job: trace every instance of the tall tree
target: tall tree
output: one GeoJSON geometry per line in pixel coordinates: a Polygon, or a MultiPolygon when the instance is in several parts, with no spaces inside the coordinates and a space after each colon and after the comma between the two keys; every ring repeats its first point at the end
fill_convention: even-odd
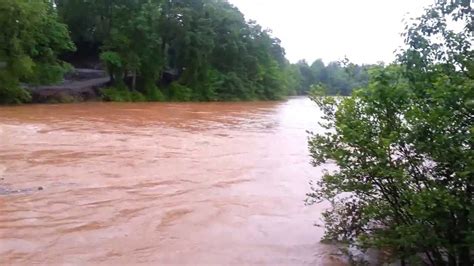
{"type": "Polygon", "coordinates": [[[387,250],[404,264],[455,265],[472,265],[472,248],[474,244],[474,167],[473,116],[472,100],[474,95],[473,66],[474,54],[472,48],[473,14],[469,1],[437,1],[435,5],[427,9],[424,15],[408,26],[406,37],[408,48],[401,53],[397,63],[386,67],[380,66],[371,70],[371,79],[368,87],[343,100],[338,104],[334,98],[313,97],[324,112],[326,133],[313,135],[309,144],[314,164],[319,165],[332,159],[338,166],[337,170],[326,174],[309,195],[309,201],[327,199],[333,206],[324,214],[327,238],[346,242],[366,248],[375,248],[387,250]],[[462,31],[451,30],[449,20],[464,24],[462,31]]]}
{"type": "Polygon", "coordinates": [[[66,25],[58,22],[56,11],[49,1],[5,0],[0,2],[0,51],[0,103],[15,103],[28,101],[30,97],[26,91],[20,88],[20,82],[39,84],[53,83],[59,81],[69,66],[57,58],[60,53],[73,50],[74,46],[70,39],[66,25]]]}

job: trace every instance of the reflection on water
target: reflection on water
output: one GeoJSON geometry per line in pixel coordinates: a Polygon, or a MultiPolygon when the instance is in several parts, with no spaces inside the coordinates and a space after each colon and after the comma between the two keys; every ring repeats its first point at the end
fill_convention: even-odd
{"type": "Polygon", "coordinates": [[[0,108],[0,264],[40,263],[45,264],[127,264],[131,263],[192,264],[238,264],[333,265],[340,263],[333,247],[318,243],[323,231],[311,225],[319,218],[322,206],[303,206],[309,178],[319,178],[321,170],[310,167],[307,149],[307,129],[317,130],[318,109],[306,98],[294,98],[285,102],[136,104],[89,103],[61,105],[34,105],[0,108]]]}

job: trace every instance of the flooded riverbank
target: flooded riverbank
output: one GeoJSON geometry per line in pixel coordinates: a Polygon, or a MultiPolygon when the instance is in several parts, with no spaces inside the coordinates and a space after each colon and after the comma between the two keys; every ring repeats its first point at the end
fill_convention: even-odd
{"type": "Polygon", "coordinates": [[[0,265],[33,263],[52,264],[232,264],[339,265],[336,248],[319,243],[323,230],[314,226],[324,206],[304,206],[305,193],[309,191],[308,181],[321,176],[321,170],[309,166],[306,129],[316,130],[319,113],[316,106],[306,98],[294,98],[284,102],[221,103],[87,103],[63,105],[34,105],[0,108],[0,186],[7,192],[0,196],[0,265]]]}

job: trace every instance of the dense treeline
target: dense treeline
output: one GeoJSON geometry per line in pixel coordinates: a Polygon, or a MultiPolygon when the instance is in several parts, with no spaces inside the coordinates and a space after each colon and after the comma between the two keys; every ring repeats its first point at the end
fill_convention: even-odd
{"type": "Polygon", "coordinates": [[[98,1],[76,0],[5,0],[0,3],[0,25],[2,29],[0,36],[0,102],[6,103],[25,102],[30,100],[28,92],[22,89],[22,84],[49,84],[59,82],[67,71],[71,70],[71,65],[101,67],[109,72],[111,79],[111,88],[103,90],[105,99],[117,101],[159,101],[163,100],[182,101],[250,100],[258,99],[267,100],[279,99],[288,95],[307,94],[313,86],[323,85],[329,95],[350,95],[353,89],[367,85],[369,67],[335,62],[326,65],[320,60],[316,60],[310,67],[304,60],[292,65],[288,62],[279,39],[273,37],[271,31],[263,29],[254,21],[245,21],[243,14],[225,0],[120,0],[98,1]]]}
{"type": "Polygon", "coordinates": [[[297,78],[295,78],[278,39],[272,37],[271,32],[263,29],[253,21],[246,22],[242,13],[226,1],[220,0],[139,0],[135,1],[117,0],[105,1],[55,0],[59,15],[69,27],[72,38],[78,49],[78,55],[84,58],[99,56],[106,66],[117,89],[108,91],[112,99],[119,100],[131,96],[122,88],[126,83],[135,96],[140,97],[136,92],[140,92],[149,100],[204,101],[225,100],[278,99],[286,95],[295,93],[297,78]]]}
{"type": "Polygon", "coordinates": [[[76,0],[46,0],[38,1],[16,0],[5,0],[0,3],[1,50],[0,55],[0,100],[5,103],[24,102],[29,100],[28,93],[20,87],[22,83],[47,84],[58,82],[71,67],[63,61],[69,61],[74,65],[81,62],[98,62],[109,71],[113,87],[104,91],[105,97],[111,100],[170,100],[183,101],[248,100],[258,99],[267,100],[279,99],[287,95],[295,94],[300,79],[297,72],[287,60],[279,39],[253,21],[245,21],[243,14],[225,0],[120,0],[98,1],[76,0]]]}
{"type": "Polygon", "coordinates": [[[353,90],[367,86],[369,78],[368,70],[375,66],[371,65],[360,65],[349,63],[347,59],[341,62],[338,61],[332,62],[326,65],[321,59],[318,59],[310,65],[304,60],[297,62],[294,66],[298,72],[299,82],[298,81],[297,93],[301,95],[309,93],[314,87],[319,85],[323,87],[327,95],[342,95],[346,96],[351,94],[353,90]]]}

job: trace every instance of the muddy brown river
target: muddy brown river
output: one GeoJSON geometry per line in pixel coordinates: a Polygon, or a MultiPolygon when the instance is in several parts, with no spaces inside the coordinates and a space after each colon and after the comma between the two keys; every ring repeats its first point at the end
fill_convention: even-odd
{"type": "Polygon", "coordinates": [[[183,265],[338,265],[342,262],[335,247],[319,243],[324,230],[314,226],[325,206],[304,206],[305,195],[309,190],[309,180],[320,178],[322,170],[309,165],[306,130],[318,130],[317,123],[320,114],[316,106],[307,98],[293,98],[282,102],[223,103],[90,103],[55,105],[30,105],[0,108],[0,265],[22,264],[69,265],[95,264],[118,265],[140,264],[183,265]]]}

